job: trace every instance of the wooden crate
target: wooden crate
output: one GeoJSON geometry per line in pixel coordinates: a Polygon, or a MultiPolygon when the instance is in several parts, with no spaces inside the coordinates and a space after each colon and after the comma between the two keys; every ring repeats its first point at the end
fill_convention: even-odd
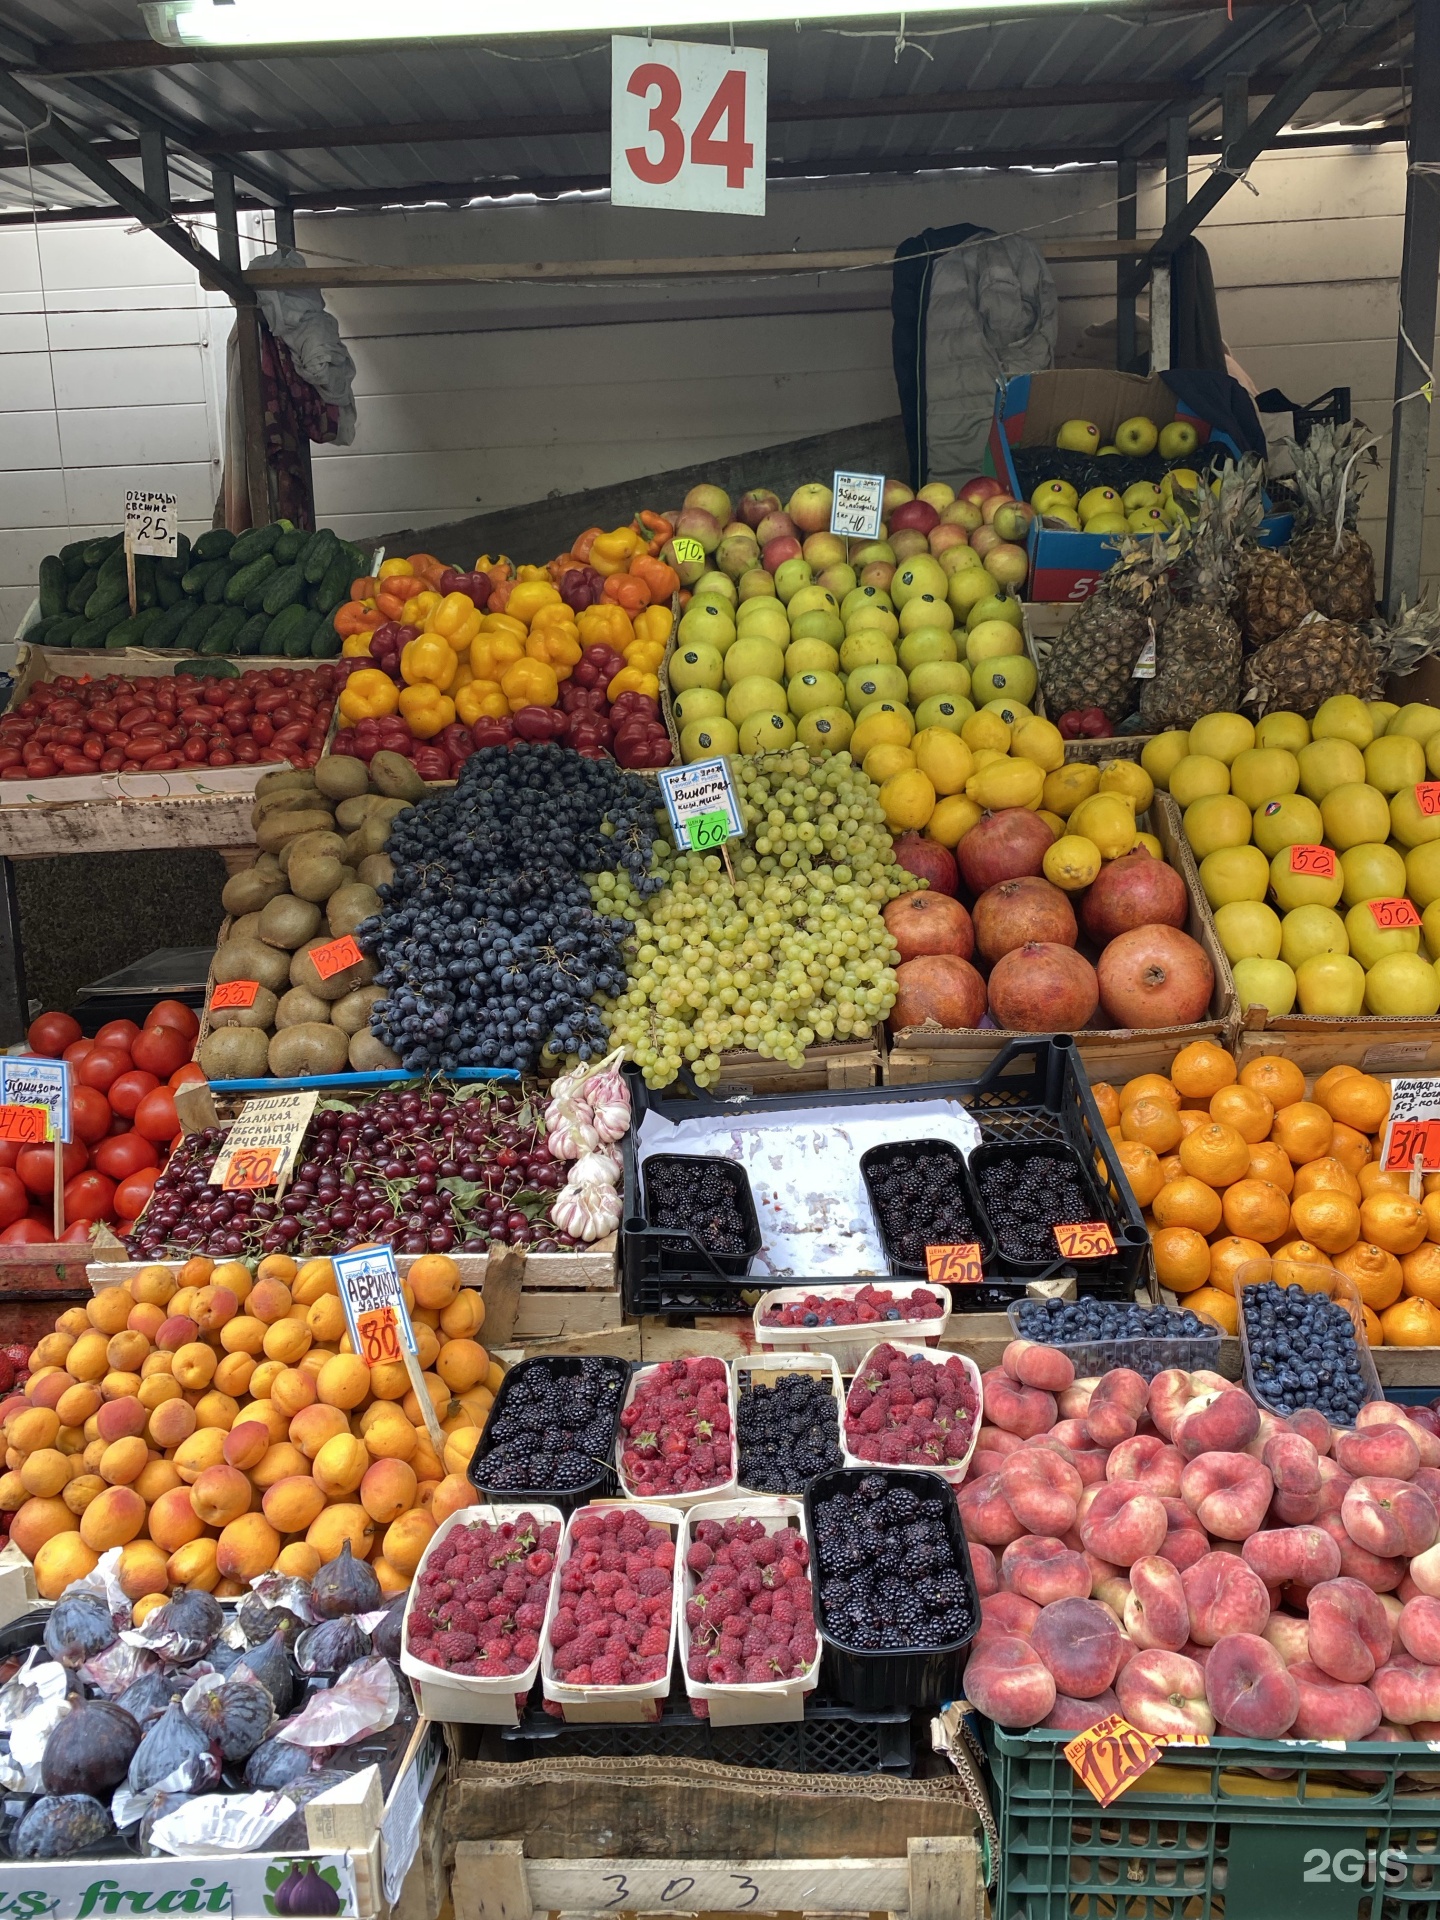
{"type": "Polygon", "coordinates": [[[1278,1054],[1298,1064],[1307,1075],[1318,1074],[1335,1065],[1346,1064],[1377,1075],[1440,1072],[1440,1016],[1424,1019],[1383,1018],[1365,1015],[1348,1018],[1289,1015],[1271,1020],[1265,1009],[1252,1007],[1240,1015],[1234,1050],[1241,1065],[1263,1054],[1278,1054]]]}
{"type": "Polygon", "coordinates": [[[706,1091],[715,1095],[739,1093],[761,1095],[856,1089],[878,1085],[885,1042],[884,1025],[876,1025],[868,1039],[817,1044],[805,1049],[803,1064],[798,1068],[745,1049],[724,1053],[718,1081],[706,1091]]]}

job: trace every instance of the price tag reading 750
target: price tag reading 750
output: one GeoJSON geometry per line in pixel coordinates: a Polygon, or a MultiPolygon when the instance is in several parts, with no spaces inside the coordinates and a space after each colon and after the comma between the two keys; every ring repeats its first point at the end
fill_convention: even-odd
{"type": "Polygon", "coordinates": [[[934,1283],[947,1286],[963,1284],[979,1284],[983,1277],[980,1243],[953,1243],[940,1245],[930,1245],[925,1248],[927,1278],[934,1283]]]}
{"type": "Polygon", "coordinates": [[[1111,1228],[1105,1221],[1058,1224],[1052,1229],[1061,1255],[1064,1259],[1080,1259],[1097,1258],[1113,1255],[1117,1249],[1111,1228]]]}

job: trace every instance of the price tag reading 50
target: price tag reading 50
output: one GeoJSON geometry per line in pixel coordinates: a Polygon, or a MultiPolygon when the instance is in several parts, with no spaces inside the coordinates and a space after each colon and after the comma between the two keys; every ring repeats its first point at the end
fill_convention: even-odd
{"type": "Polygon", "coordinates": [[[1292,874],[1328,879],[1333,879],[1337,871],[1336,853],[1328,847],[1310,844],[1293,844],[1289,850],[1289,867],[1292,874]]]}

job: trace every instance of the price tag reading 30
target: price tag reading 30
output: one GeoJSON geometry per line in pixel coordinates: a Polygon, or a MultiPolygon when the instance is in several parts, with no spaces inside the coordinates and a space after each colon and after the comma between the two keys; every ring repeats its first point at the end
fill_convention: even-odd
{"type": "Polygon", "coordinates": [[[356,1352],[371,1367],[402,1358],[402,1352],[417,1354],[417,1346],[392,1249],[388,1247],[370,1247],[334,1256],[333,1264],[348,1330],[356,1352]]]}
{"type": "Polygon", "coordinates": [[[1385,1136],[1383,1164],[1385,1170],[1418,1174],[1425,1171],[1440,1171],[1440,1077],[1399,1077],[1392,1082],[1390,1111],[1385,1136]]]}

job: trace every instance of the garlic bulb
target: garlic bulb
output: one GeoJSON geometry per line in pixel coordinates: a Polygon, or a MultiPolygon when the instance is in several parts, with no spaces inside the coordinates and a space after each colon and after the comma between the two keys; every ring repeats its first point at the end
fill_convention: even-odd
{"type": "Polygon", "coordinates": [[[628,1130],[631,1117],[631,1105],[628,1089],[620,1072],[610,1067],[592,1076],[586,1090],[592,1121],[603,1143],[621,1139],[628,1130]]]}
{"type": "Polygon", "coordinates": [[[551,1208],[551,1218],[561,1231],[587,1242],[597,1241],[618,1229],[621,1216],[621,1199],[613,1187],[597,1182],[575,1187],[567,1186],[557,1197],[551,1208]]]}
{"type": "Polygon", "coordinates": [[[576,1160],[569,1173],[567,1185],[571,1187],[579,1187],[591,1184],[600,1184],[611,1187],[618,1187],[621,1180],[621,1167],[617,1157],[613,1153],[601,1151],[587,1154],[576,1160]]]}
{"type": "Polygon", "coordinates": [[[601,1143],[595,1128],[586,1121],[573,1117],[565,1117],[547,1135],[547,1148],[552,1157],[562,1160],[576,1160],[588,1153],[594,1152],[601,1143]]]}

